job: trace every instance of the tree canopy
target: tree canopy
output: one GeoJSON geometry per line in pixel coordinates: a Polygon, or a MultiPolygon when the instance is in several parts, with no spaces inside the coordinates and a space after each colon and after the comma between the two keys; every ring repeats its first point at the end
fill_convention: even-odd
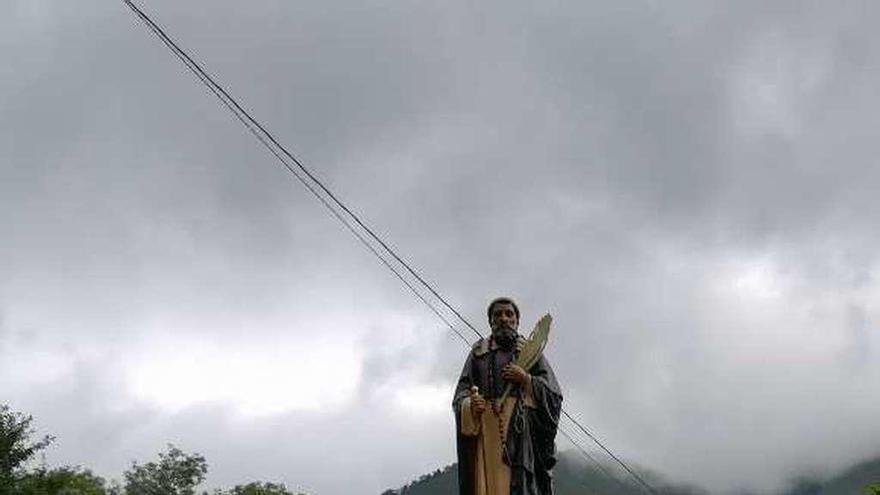
{"type": "MultiPolygon", "coordinates": [[[[50,434],[37,439],[32,416],[10,410],[8,405],[0,405],[0,495],[197,495],[210,495],[207,491],[197,492],[198,486],[204,481],[208,471],[208,464],[205,458],[197,453],[188,453],[170,443],[166,450],[158,454],[158,460],[145,463],[132,462],[131,468],[123,473],[123,484],[116,481],[108,484],[105,479],[84,468],[66,466],[50,468],[45,465],[28,468],[36,455],[51,445],[55,439],[50,434]]],[[[216,489],[211,495],[295,495],[282,484],[259,481],[254,481],[227,489],[216,489]]]]}
{"type": "Polygon", "coordinates": [[[151,462],[141,465],[133,463],[132,468],[124,473],[125,482],[124,487],[126,495],[194,495],[196,487],[204,480],[208,470],[208,466],[204,457],[198,454],[188,454],[173,445],[168,444],[168,451],[159,454],[159,462],[151,462]]]}
{"type": "Polygon", "coordinates": [[[29,461],[40,451],[46,448],[54,441],[54,437],[47,435],[37,440],[32,439],[35,431],[32,425],[33,419],[30,415],[25,415],[21,413],[12,411],[7,405],[0,405],[0,493],[8,487],[15,483],[17,477],[21,475],[24,464],[29,461]]]}
{"type": "MultiPolygon", "coordinates": [[[[214,495],[295,495],[291,492],[282,484],[254,482],[244,485],[238,485],[229,490],[219,490],[214,493],[214,495]]],[[[305,495],[300,493],[299,495],[305,495]]]]}

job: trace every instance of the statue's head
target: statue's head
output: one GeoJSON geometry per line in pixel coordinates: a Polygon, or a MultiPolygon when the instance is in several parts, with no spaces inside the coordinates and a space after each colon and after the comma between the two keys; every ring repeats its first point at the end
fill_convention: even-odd
{"type": "Polygon", "coordinates": [[[491,301],[487,309],[487,314],[490,326],[492,330],[492,337],[500,346],[508,349],[513,347],[516,341],[519,322],[520,312],[518,307],[512,299],[505,297],[500,297],[491,301]]]}

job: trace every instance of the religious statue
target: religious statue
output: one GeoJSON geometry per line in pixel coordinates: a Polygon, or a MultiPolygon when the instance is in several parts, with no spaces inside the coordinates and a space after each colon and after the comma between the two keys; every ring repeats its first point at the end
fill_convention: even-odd
{"type": "Polygon", "coordinates": [[[508,298],[497,298],[489,304],[487,312],[492,334],[475,344],[469,353],[458,382],[453,401],[457,432],[458,474],[460,495],[553,495],[553,487],[551,470],[556,462],[555,438],[561,409],[562,395],[554,374],[542,351],[549,333],[550,315],[543,317],[528,341],[518,334],[520,312],[515,302],[508,298]]]}

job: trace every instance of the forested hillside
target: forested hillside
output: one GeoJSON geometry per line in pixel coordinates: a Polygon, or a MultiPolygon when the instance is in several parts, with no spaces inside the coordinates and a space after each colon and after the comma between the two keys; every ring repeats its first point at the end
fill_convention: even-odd
{"type": "MultiPolygon", "coordinates": [[[[586,465],[582,458],[571,452],[565,452],[560,455],[559,462],[554,472],[556,483],[556,495],[644,495],[644,491],[634,484],[625,482],[626,477],[611,466],[604,466],[614,477],[612,478],[593,465],[586,465]]],[[[387,490],[381,495],[452,495],[457,493],[457,466],[453,464],[429,474],[424,475],[400,488],[387,490]]],[[[640,475],[658,488],[662,487],[665,495],[694,495],[707,493],[697,488],[681,485],[677,486],[667,482],[657,475],[640,469],[640,475]]]]}
{"type": "MultiPolygon", "coordinates": [[[[609,465],[603,467],[613,475],[613,479],[572,451],[562,453],[555,471],[556,495],[645,495],[646,491],[638,486],[619,469],[609,465]]],[[[806,476],[792,480],[788,488],[780,492],[766,495],[880,495],[880,457],[851,467],[840,473],[827,479],[818,479],[806,476]]],[[[457,491],[457,472],[454,464],[425,475],[400,488],[387,490],[381,495],[454,495],[457,491]]],[[[675,482],[644,468],[638,468],[638,473],[663,495],[707,495],[712,492],[704,488],[675,482]]]]}

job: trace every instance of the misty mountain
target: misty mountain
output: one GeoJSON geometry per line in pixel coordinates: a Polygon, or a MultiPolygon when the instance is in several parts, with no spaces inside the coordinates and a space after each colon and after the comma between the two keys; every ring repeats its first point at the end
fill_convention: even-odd
{"type": "MultiPolygon", "coordinates": [[[[562,452],[554,473],[556,484],[556,495],[644,495],[648,492],[640,486],[618,466],[605,464],[601,467],[588,463],[573,451],[562,452]]],[[[805,475],[792,480],[788,487],[773,495],[871,495],[865,488],[867,485],[880,482],[880,457],[853,466],[827,479],[805,475]]],[[[457,493],[457,466],[453,464],[423,475],[400,488],[386,490],[382,495],[448,495],[457,493]]],[[[713,492],[709,489],[671,480],[658,473],[640,466],[630,466],[649,484],[664,495],[707,495],[713,492]]]]}
{"type": "Polygon", "coordinates": [[[858,464],[847,469],[843,472],[826,480],[822,480],[815,477],[804,477],[794,483],[792,488],[785,492],[784,495],[844,495],[849,494],[870,495],[875,492],[868,491],[865,486],[880,483],[880,458],[876,458],[858,464]]]}

